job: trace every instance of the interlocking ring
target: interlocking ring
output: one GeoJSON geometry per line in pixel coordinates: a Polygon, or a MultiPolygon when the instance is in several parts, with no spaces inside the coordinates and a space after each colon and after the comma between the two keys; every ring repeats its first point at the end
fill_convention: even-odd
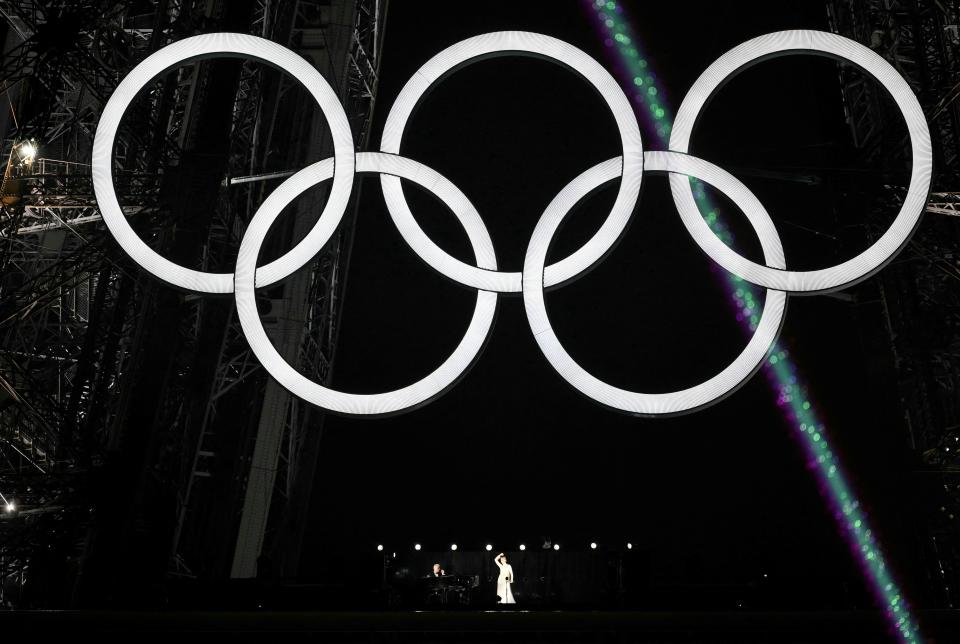
{"type": "MultiPolygon", "coordinates": [[[[619,159],[613,159],[589,169],[565,187],[549,205],[536,226],[526,253],[523,274],[523,294],[526,313],[536,341],[553,368],[572,386],[589,397],[611,408],[641,416],[658,416],[688,412],[715,402],[738,388],[756,371],[776,341],[785,313],[786,293],[768,289],[757,330],[743,351],[721,373],[698,385],[678,392],[651,394],[626,391],[603,382],[586,371],[569,356],[555,335],[548,318],[543,295],[544,263],[550,243],[558,227],[574,205],[593,190],[618,177],[619,159]]],[[[745,214],[760,238],[765,261],[777,267],[784,267],[783,250],[769,215],[754,195],[735,177],[706,161],[674,152],[646,152],[645,167],[650,171],[676,173],[701,179],[727,195],[745,214]]]]}
{"type": "Polygon", "coordinates": [[[310,261],[322,248],[323,242],[340,222],[346,210],[352,190],[354,167],[354,145],[349,121],[334,90],[311,64],[293,51],[266,39],[235,33],[216,33],[187,38],[158,50],[139,63],[118,86],[106,104],[96,130],[91,161],[94,192],[104,221],[109,231],[131,258],[156,277],[186,290],[207,293],[230,293],[233,288],[233,275],[196,271],[171,262],[148,247],[131,228],[119,204],[113,183],[112,153],[119,123],[130,104],[143,87],[159,74],[187,60],[220,56],[252,58],[288,72],[302,84],[316,100],[328,122],[332,135],[336,173],[321,221],[289,252],[257,271],[257,285],[266,286],[285,278],[310,261]]]}
{"type": "Polygon", "coordinates": [[[93,155],[94,189],[107,227],[128,254],[151,273],[177,287],[207,293],[234,292],[239,320],[253,352],[276,380],[296,396],[331,411],[353,415],[381,415],[410,410],[429,401],[454,384],[476,359],[491,329],[499,292],[521,292],[532,333],[549,363],[572,386],[605,406],[643,417],[690,412],[716,402],[737,389],[757,370],[775,343],[783,321],[788,293],[800,294],[840,289],[875,273],[905,245],[920,219],[930,186],[932,157],[929,131],[921,109],[906,83],[886,61],[865,47],[843,37],[815,31],[785,31],[756,38],[728,52],[708,68],[685,97],[673,128],[669,150],[644,152],[638,126],[627,98],[609,73],[581,50],[551,37],[524,32],[495,32],[456,43],[430,60],[405,85],[388,116],[379,153],[354,153],[348,121],[330,85],[298,55],[268,40],[237,34],[195,36],[157,51],[135,68],[108,101],[96,133],[93,155]],[[820,53],[854,63],[879,80],[902,110],[911,138],[913,168],[906,199],[891,227],[868,251],[833,267],[814,271],[787,271],[780,237],[764,206],[739,180],[713,164],[687,154],[696,117],[722,83],[750,63],[776,54],[820,53]],[[112,184],[112,148],[120,119],[137,92],[156,75],[190,58],[246,55],[292,73],[317,100],[333,131],[334,157],[309,166],[285,180],[260,206],[243,236],[234,275],[189,270],[161,257],[142,242],[126,222],[112,184]],[[632,216],[645,170],[667,173],[681,219],[696,243],[725,270],[767,289],[763,312],[752,339],[733,362],[709,380],[681,391],[657,394],[626,391],[599,380],[570,358],[550,326],[543,290],[580,276],[614,246],[632,216]],[[416,383],[391,392],[363,395],[339,392],[305,378],[280,356],[265,333],[256,307],[255,288],[271,285],[306,264],[332,236],[342,219],[350,194],[354,172],[379,174],[390,216],[404,239],[424,262],[453,281],[478,290],[475,309],[465,334],[453,353],[433,372],[416,383]],[[508,54],[534,55],[567,66],[592,84],[609,107],[621,135],[623,154],[588,169],[562,189],[545,210],[532,233],[521,273],[498,271],[493,243],[478,211],[453,183],[429,167],[399,155],[405,125],[425,92],[449,73],[482,57],[508,54]],[[725,193],[744,213],[760,239],[765,265],[751,262],[723,244],[705,223],[694,200],[688,176],[698,178],[725,193]],[[331,193],[320,217],[302,241],[284,256],[258,269],[256,263],[267,232],[284,207],[309,187],[332,178],[331,193]],[[434,193],[453,213],[468,234],[476,265],[464,263],[439,248],[418,225],[403,195],[400,179],[407,179],[434,193]],[[545,258],[556,230],[572,208],[594,189],[617,178],[621,181],[615,204],[599,229],[587,243],[564,259],[547,267],[545,258]]]}
{"type": "MultiPolygon", "coordinates": [[[[276,190],[265,200],[251,221],[243,238],[237,260],[234,286],[238,316],[251,349],[267,370],[280,384],[302,399],[329,410],[345,414],[364,415],[383,415],[411,409],[423,404],[444,391],[465,373],[483,346],[494,319],[498,296],[493,292],[479,289],[474,312],[466,333],[452,354],[434,371],[416,383],[390,392],[364,395],[343,393],[323,386],[306,378],[284,360],[267,336],[260,320],[255,301],[254,276],[259,252],[270,226],[289,202],[311,186],[329,178],[334,172],[329,159],[314,164],[290,177],[282,185],[286,190],[276,190]]],[[[377,153],[358,153],[356,171],[386,173],[412,181],[432,192],[452,211],[466,231],[479,267],[492,272],[497,268],[492,241],[480,216],[467,199],[451,182],[422,164],[402,157],[377,153]]]]}
{"type": "MultiPolygon", "coordinates": [[[[479,36],[462,41],[437,54],[414,74],[401,91],[387,118],[381,143],[381,151],[398,155],[404,130],[415,107],[433,85],[452,71],[493,55],[515,54],[540,57],[569,67],[594,87],[610,109],[619,130],[623,150],[620,188],[610,213],[593,237],[568,257],[546,268],[545,284],[550,287],[574,278],[598,261],[615,243],[628,224],[638,198],[643,174],[643,149],[639,127],[629,101],[616,81],[599,63],[577,48],[551,37],[527,32],[498,32],[479,36]]],[[[452,257],[430,240],[411,214],[403,196],[400,179],[384,174],[381,182],[388,209],[403,237],[419,257],[436,270],[454,281],[469,287],[502,292],[518,292],[522,290],[520,273],[492,273],[478,269],[452,257]]]]}
{"type": "Polygon", "coordinates": [[[670,140],[670,150],[688,153],[693,129],[702,109],[721,85],[753,63],[764,58],[795,53],[813,53],[851,62],[875,78],[892,97],[905,119],[911,143],[912,169],[908,190],[900,210],[887,232],[869,248],[857,256],[830,268],[808,271],[788,271],[781,267],[759,265],[743,257],[727,246],[711,231],[696,206],[689,181],[677,175],[670,177],[671,189],[682,220],[694,240],[708,256],[728,271],[756,285],[800,294],[833,291],[849,286],[870,276],[896,255],[909,239],[918,224],[928,198],[932,174],[932,148],[929,130],[921,107],[908,84],[890,64],[874,51],[852,40],[833,34],[816,31],[795,30],[772,33],[755,38],[732,49],[708,67],[685,96],[674,122],[670,140]]]}

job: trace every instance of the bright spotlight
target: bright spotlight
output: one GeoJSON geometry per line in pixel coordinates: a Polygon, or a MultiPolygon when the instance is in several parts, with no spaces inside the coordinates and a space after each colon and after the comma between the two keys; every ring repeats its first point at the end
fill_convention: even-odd
{"type": "Polygon", "coordinates": [[[559,544],[555,544],[554,543],[553,548],[557,552],[560,548],[559,544]]]}
{"type": "Polygon", "coordinates": [[[420,551],[421,549],[421,545],[418,543],[414,545],[414,549],[417,551],[420,551]]]}
{"type": "Polygon", "coordinates": [[[458,547],[455,543],[450,546],[451,551],[456,551],[458,547]]]}
{"type": "Polygon", "coordinates": [[[632,549],[633,546],[632,543],[629,542],[625,545],[627,545],[627,549],[632,549]]]}
{"type": "Polygon", "coordinates": [[[377,548],[378,551],[383,551],[384,549],[383,545],[378,545],[377,548]]]}
{"type": "Polygon", "coordinates": [[[520,544],[519,546],[519,550],[521,551],[525,551],[526,547],[524,544],[520,544]]]}
{"type": "Polygon", "coordinates": [[[19,155],[24,163],[32,163],[37,154],[38,150],[34,142],[30,141],[25,141],[19,145],[19,155]]]}
{"type": "Polygon", "coordinates": [[[492,551],[493,547],[492,544],[486,544],[485,549],[487,552],[492,551]]]}
{"type": "Polygon", "coordinates": [[[596,549],[597,547],[597,546],[596,542],[591,542],[590,544],[590,548],[592,549],[596,549]]]}

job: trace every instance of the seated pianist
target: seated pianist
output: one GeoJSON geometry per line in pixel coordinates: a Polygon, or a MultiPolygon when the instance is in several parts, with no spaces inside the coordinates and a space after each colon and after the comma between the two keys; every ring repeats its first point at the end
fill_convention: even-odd
{"type": "Polygon", "coordinates": [[[471,600],[471,591],[479,585],[479,576],[471,575],[448,574],[442,567],[440,563],[434,563],[430,572],[423,578],[423,586],[426,593],[426,603],[446,605],[451,601],[459,605],[469,605],[471,600]]]}

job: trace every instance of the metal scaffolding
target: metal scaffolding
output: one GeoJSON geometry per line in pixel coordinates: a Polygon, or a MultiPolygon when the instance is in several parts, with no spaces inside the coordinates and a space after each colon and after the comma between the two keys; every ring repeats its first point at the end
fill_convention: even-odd
{"type": "MultiPolygon", "coordinates": [[[[115,605],[155,599],[166,579],[251,577],[270,560],[274,576],[295,576],[321,433],[322,415],[269,380],[247,347],[229,299],[182,294],[148,276],[128,261],[104,228],[93,194],[88,161],[98,117],[113,88],[139,61],[165,44],[199,33],[236,30],[271,39],[307,57],[341,95],[359,148],[365,146],[376,89],[386,0],[79,0],[0,1],[7,28],[0,80],[9,109],[0,114],[6,168],[0,194],[0,484],[7,510],[0,509],[0,602],[17,606],[115,605]]],[[[230,272],[243,230],[265,196],[288,172],[332,153],[324,119],[295,80],[260,63],[217,59],[188,62],[152,82],[133,103],[121,126],[114,152],[115,184],[121,205],[138,234],[163,256],[200,270],[230,272]]],[[[261,293],[264,326],[282,355],[317,382],[330,382],[343,273],[348,262],[353,218],[349,212],[340,230],[313,262],[288,280],[261,293]]],[[[321,186],[296,201],[296,217],[283,217],[266,243],[263,254],[282,252],[314,222],[326,197],[321,186]]]]}
{"type": "MultiPolygon", "coordinates": [[[[870,46],[899,70],[917,94],[929,122],[934,146],[935,174],[927,214],[905,251],[875,279],[877,310],[863,314],[878,316],[896,372],[907,443],[915,464],[911,480],[923,505],[919,510],[924,520],[917,527],[917,541],[926,570],[926,606],[955,608],[960,605],[960,219],[955,218],[960,176],[960,55],[960,3],[953,0],[833,0],[827,4],[832,30],[870,46]]],[[[840,66],[841,84],[852,138],[864,161],[884,173],[909,164],[909,148],[902,136],[901,117],[879,87],[850,66],[840,66]]],[[[890,214],[898,209],[906,188],[894,182],[888,183],[881,197],[871,196],[871,209],[890,214]]],[[[884,230],[877,224],[867,224],[866,238],[875,240],[884,230]]]]}

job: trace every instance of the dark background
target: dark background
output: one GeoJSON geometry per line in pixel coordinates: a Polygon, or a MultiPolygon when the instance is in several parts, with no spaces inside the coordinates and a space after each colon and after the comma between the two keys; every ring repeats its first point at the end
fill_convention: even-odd
{"type": "MultiPolygon", "coordinates": [[[[439,400],[408,414],[374,420],[327,417],[303,577],[338,581],[360,562],[379,565],[378,542],[403,559],[417,541],[429,550],[481,549],[487,541],[507,552],[549,536],[566,550],[586,550],[591,540],[615,550],[632,541],[651,585],[763,584],[800,593],[807,605],[866,604],[863,581],[766,378],[760,373],[734,395],[709,409],[676,419],[637,419],[602,408],[573,390],[549,367],[529,332],[520,297],[503,296],[487,348],[467,375],[439,400]]],[[[588,84],[560,65],[508,56],[476,63],[448,77],[425,98],[406,130],[402,153],[445,174],[474,202],[491,233],[501,268],[519,271],[530,233],[547,203],[574,175],[621,152],[614,120],[588,84]]],[[[552,322],[571,355],[601,379],[626,388],[658,392],[690,386],[721,370],[747,342],[732,312],[727,286],[683,229],[663,177],[648,175],[634,222],[617,248],[587,276],[547,296],[552,322]]],[[[870,214],[862,196],[879,187],[882,179],[857,161],[844,120],[836,62],[797,55],[763,63],[739,75],[712,101],[696,130],[693,152],[733,172],[757,194],[778,224],[790,269],[826,268],[863,250],[867,243],[857,231],[870,214]]],[[[782,336],[895,572],[908,591],[920,584],[910,544],[910,489],[903,484],[905,431],[898,420],[885,357],[863,347],[863,328],[877,325],[840,297],[791,297],[782,336]]],[[[376,177],[364,179],[333,384],[349,392],[372,393],[405,386],[429,373],[452,351],[467,326],[475,295],[432,271],[405,244],[389,219],[376,177]]],[[[616,50],[605,48],[588,7],[579,2],[495,2],[447,4],[395,1],[390,5],[371,149],[377,148],[383,123],[401,87],[427,59],[458,40],[489,31],[519,29],[546,33],[583,49],[616,75],[616,50]]],[[[623,3],[672,113],[699,74],[723,52],[751,37],[786,28],[828,29],[822,2],[751,3],[623,3]]],[[[413,211],[437,244],[470,262],[466,237],[449,214],[419,187],[404,186],[413,211]]],[[[553,262],[590,237],[611,205],[617,187],[611,183],[573,213],[553,244],[553,262]]],[[[759,260],[756,241],[729,203],[719,200],[742,253],[759,260]]],[[[661,147],[640,115],[647,149],[661,147]]],[[[857,297],[869,283],[849,289],[857,297]]]]}

